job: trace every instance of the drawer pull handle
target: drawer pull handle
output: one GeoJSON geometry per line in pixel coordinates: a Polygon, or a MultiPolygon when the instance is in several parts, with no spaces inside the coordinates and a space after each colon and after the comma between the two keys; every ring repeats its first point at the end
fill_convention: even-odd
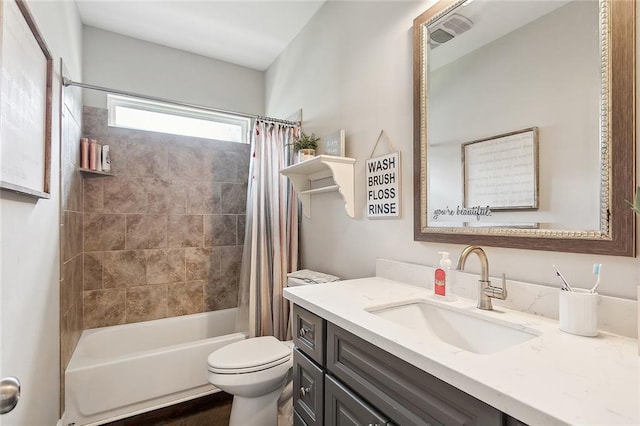
{"type": "Polygon", "coordinates": [[[309,329],[304,327],[301,327],[299,331],[299,336],[302,337],[308,336],[312,336],[312,330],[309,329]]]}
{"type": "Polygon", "coordinates": [[[309,387],[305,388],[306,387],[301,387],[299,392],[301,397],[305,397],[307,395],[311,392],[312,388],[310,385],[309,387]]]}

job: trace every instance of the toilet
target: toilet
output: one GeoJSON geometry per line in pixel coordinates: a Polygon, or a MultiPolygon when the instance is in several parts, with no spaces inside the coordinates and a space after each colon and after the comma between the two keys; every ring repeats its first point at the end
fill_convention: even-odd
{"type": "Polygon", "coordinates": [[[277,425],[277,401],[287,381],[289,371],[292,367],[292,342],[282,342],[272,336],[265,336],[248,339],[224,346],[210,354],[208,358],[208,381],[220,389],[230,394],[234,395],[229,425],[277,425]]]}
{"type": "MultiPolygon", "coordinates": [[[[265,336],[248,339],[227,345],[211,353],[208,357],[208,382],[225,392],[234,395],[229,426],[261,425],[268,426],[277,426],[278,400],[287,382],[291,378],[293,345],[291,341],[282,342],[272,336],[265,336]]],[[[337,277],[306,270],[289,273],[287,286],[304,285],[337,280],[337,277]]]]}

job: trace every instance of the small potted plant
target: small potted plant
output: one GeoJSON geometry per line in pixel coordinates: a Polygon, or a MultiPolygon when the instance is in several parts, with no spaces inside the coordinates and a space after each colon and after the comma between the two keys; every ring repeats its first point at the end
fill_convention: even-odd
{"type": "Polygon", "coordinates": [[[315,149],[317,148],[317,144],[320,138],[316,137],[315,134],[308,135],[301,131],[301,135],[294,144],[294,150],[297,154],[297,158],[298,162],[304,161],[313,158],[315,155],[315,149]]]}

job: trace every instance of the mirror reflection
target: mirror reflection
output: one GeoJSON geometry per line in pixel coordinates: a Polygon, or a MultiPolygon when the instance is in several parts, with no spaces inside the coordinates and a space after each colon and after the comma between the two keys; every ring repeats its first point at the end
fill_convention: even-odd
{"type": "Polygon", "coordinates": [[[601,185],[607,185],[606,142],[606,123],[600,119],[608,104],[603,100],[602,49],[600,41],[599,4],[597,0],[560,1],[526,1],[503,2],[477,0],[465,2],[427,25],[426,55],[427,91],[426,219],[428,227],[524,228],[581,231],[597,231],[601,229],[602,212],[609,200],[601,198],[601,185]]]}
{"type": "Polygon", "coordinates": [[[491,0],[440,0],[414,20],[414,240],[628,256],[635,255],[635,218],[625,201],[633,198],[635,189],[634,131],[635,127],[635,1],[589,0],[516,0],[507,2],[491,0]]]}

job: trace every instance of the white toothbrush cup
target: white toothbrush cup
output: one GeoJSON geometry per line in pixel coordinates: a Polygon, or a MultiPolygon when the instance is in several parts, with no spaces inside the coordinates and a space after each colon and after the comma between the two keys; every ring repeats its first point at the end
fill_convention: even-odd
{"type": "Polygon", "coordinates": [[[598,293],[592,293],[588,290],[574,288],[574,291],[559,291],[559,317],[560,329],[565,332],[577,335],[586,336],[597,336],[598,332],[597,325],[598,327],[598,293]]]}

